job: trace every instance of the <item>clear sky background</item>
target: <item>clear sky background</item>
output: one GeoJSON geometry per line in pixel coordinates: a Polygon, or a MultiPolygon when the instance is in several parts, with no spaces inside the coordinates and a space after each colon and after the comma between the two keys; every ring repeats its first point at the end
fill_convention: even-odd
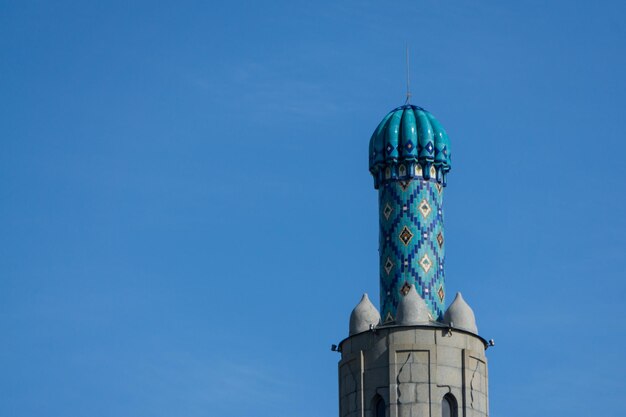
{"type": "Polygon", "coordinates": [[[292,0],[265,2],[0,2],[0,416],[125,417],[226,417],[337,416],[337,355],[329,348],[347,335],[349,313],[366,291],[378,305],[377,198],[368,170],[367,147],[372,131],[387,112],[405,101],[405,42],[411,46],[413,103],[431,110],[448,132],[453,148],[453,165],[445,195],[448,304],[459,290],[476,313],[480,334],[497,342],[488,352],[492,417],[568,416],[623,416],[626,390],[626,255],[626,135],[626,6],[621,1],[485,1],[305,2],[292,0]]]}

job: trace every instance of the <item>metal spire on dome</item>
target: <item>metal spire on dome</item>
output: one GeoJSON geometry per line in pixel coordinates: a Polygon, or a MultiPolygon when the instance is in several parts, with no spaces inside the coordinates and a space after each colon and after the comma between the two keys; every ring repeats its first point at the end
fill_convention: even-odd
{"type": "Polygon", "coordinates": [[[409,102],[411,97],[410,88],[410,68],[409,51],[409,47],[407,42],[406,47],[406,70],[407,88],[405,105],[410,103],[409,102]]]}

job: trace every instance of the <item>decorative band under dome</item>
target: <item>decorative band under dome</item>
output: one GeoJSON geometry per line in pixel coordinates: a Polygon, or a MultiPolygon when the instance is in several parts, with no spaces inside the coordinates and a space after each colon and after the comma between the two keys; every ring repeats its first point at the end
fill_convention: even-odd
{"type": "Polygon", "coordinates": [[[381,185],[389,182],[398,181],[406,181],[415,179],[419,179],[436,182],[446,187],[447,172],[444,167],[433,164],[425,164],[426,166],[416,161],[411,162],[394,162],[378,167],[372,173],[374,180],[374,186],[376,190],[381,185]]]}

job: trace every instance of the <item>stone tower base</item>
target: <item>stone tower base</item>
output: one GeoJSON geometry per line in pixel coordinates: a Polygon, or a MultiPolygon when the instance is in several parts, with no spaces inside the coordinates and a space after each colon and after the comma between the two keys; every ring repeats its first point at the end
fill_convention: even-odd
{"type": "Polygon", "coordinates": [[[485,355],[486,341],[478,336],[466,331],[436,325],[410,326],[400,326],[390,325],[353,335],[340,343],[341,357],[339,365],[339,387],[340,417],[380,417],[384,408],[384,417],[442,417],[442,401],[451,405],[451,417],[488,417],[487,361],[485,355]]]}

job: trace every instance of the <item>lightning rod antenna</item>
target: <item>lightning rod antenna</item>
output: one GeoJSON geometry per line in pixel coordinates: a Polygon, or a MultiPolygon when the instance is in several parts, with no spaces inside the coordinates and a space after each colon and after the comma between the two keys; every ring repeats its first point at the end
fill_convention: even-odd
{"type": "Polygon", "coordinates": [[[406,47],[406,89],[406,98],[405,105],[410,103],[409,102],[411,97],[410,86],[410,66],[409,51],[409,47],[407,42],[406,47]]]}

